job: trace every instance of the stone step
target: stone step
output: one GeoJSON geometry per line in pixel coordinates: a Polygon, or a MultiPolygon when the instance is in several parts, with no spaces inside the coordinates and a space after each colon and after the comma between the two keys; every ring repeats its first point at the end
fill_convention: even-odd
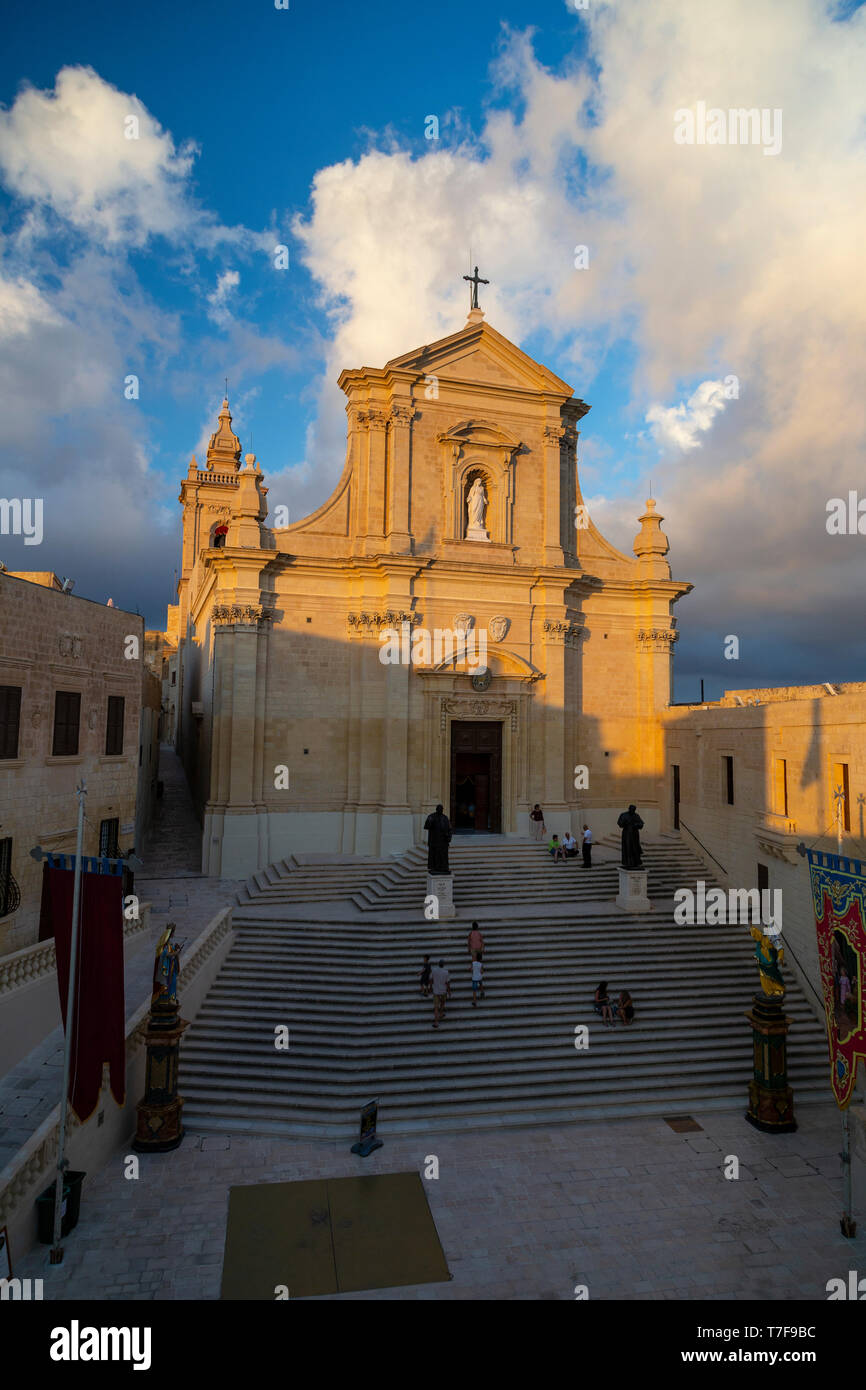
{"type": "MultiPolygon", "coordinates": [[[[428,1127],[472,1128],[634,1114],[668,1114],[745,1103],[752,1070],[751,1036],[745,1016],[759,983],[746,927],[679,927],[664,907],[631,917],[610,909],[618,887],[618,836],[587,872],[578,861],[555,866],[537,842],[451,843],[456,905],[476,912],[485,934],[485,1001],[472,1009],[468,985],[467,921],[429,922],[422,915],[427,876],[424,846],[379,864],[275,865],[251,879],[248,899],[235,914],[236,941],[181,1048],[181,1081],[186,1123],[193,1128],[335,1137],[355,1136],[359,1107],[376,1094],[382,1102],[384,1130],[412,1133],[428,1127]],[[419,997],[417,982],[424,953],[448,962],[454,991],[442,1029],[432,1031],[432,1000],[419,997]],[[592,992],[606,976],[612,998],[625,986],[635,997],[638,1014],[634,1027],[605,1029],[592,1009],[592,992]],[[274,1026],[284,1023],[290,1028],[290,1050],[278,1055],[273,1048],[274,1026]],[[574,1028],[583,1023],[591,1030],[589,1051],[574,1049],[574,1028]],[[299,903],[305,920],[280,915],[282,908],[299,903]],[[516,915],[497,916],[500,902],[516,915]]],[[[792,982],[788,995],[790,1072],[799,1102],[827,1097],[827,1044],[809,1004],[792,982]]],[[[678,840],[644,841],[651,894],[669,900],[677,887],[713,882],[701,862],[678,840]]]]}

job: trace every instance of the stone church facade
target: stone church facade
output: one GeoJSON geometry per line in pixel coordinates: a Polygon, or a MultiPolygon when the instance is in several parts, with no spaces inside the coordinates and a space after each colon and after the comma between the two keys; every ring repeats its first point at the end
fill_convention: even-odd
{"type": "Polygon", "coordinates": [[[419,842],[424,818],[441,800],[456,829],[526,836],[531,806],[541,802],[549,831],[577,830],[587,819],[598,838],[630,800],[639,804],[649,831],[656,828],[664,762],[662,714],[671,701],[674,604],[692,586],[672,579],[660,518],[649,501],[630,556],[612,547],[586,516],[578,474],[579,425],[589,408],[568,385],[499,334],[473,309],[461,331],[376,367],[343,371],[339,383],[347,397],[348,441],[345,467],[331,498],[305,519],[283,527],[268,526],[267,489],[254,455],[242,456],[226,401],[202,468],[193,460],[182,484],[183,554],[178,593],[178,743],[202,815],[204,872],[241,877],[294,851],[387,856],[419,842]],[[461,630],[486,641],[485,669],[463,656],[426,648],[424,636],[461,630]],[[407,660],[383,662],[384,645],[398,636],[407,660]]]}

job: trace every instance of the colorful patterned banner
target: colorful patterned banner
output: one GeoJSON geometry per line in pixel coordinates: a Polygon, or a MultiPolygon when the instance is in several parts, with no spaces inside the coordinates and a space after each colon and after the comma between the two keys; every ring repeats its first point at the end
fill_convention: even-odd
{"type": "Polygon", "coordinates": [[[808,855],[817,937],[819,964],[826,1017],[831,1064],[831,1082],[838,1106],[844,1109],[851,1101],[859,1059],[866,1059],[866,1021],[863,1002],[863,983],[866,978],[866,878],[860,861],[842,856],[809,850],[808,855]]]}

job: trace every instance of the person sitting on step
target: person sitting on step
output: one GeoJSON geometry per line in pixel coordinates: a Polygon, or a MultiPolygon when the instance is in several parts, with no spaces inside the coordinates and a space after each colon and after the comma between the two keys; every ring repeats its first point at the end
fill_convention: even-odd
{"type": "Polygon", "coordinates": [[[566,858],[575,858],[577,855],[577,843],[575,838],[571,834],[568,830],[563,837],[562,844],[566,858]]]}
{"type": "Polygon", "coordinates": [[[554,862],[560,859],[565,863],[565,852],[562,845],[557,835],[554,833],[548,845],[549,852],[554,862]]]}
{"type": "Polygon", "coordinates": [[[602,981],[599,985],[595,993],[594,1000],[594,1011],[601,1016],[604,1026],[614,1026],[614,1022],[609,998],[607,988],[607,981],[602,981]]]}
{"type": "Polygon", "coordinates": [[[620,1020],[623,1024],[631,1024],[634,1018],[635,1010],[631,995],[627,990],[623,990],[620,995],[617,1009],[620,1020]]]}

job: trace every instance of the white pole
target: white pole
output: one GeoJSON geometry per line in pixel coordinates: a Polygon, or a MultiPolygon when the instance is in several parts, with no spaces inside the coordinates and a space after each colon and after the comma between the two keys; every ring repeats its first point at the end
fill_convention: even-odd
{"type": "Polygon", "coordinates": [[[86,785],[83,779],[76,789],[78,800],[78,812],[76,858],[74,873],[72,919],[63,1076],[63,1090],[61,1099],[54,1215],[53,1244],[50,1254],[50,1264],[60,1264],[63,1259],[63,1248],[61,1244],[62,1206],[66,1162],[64,1154],[67,1122],[69,1085],[71,1068],[71,1047],[75,1023],[79,921],[79,911],[86,785]]]}

